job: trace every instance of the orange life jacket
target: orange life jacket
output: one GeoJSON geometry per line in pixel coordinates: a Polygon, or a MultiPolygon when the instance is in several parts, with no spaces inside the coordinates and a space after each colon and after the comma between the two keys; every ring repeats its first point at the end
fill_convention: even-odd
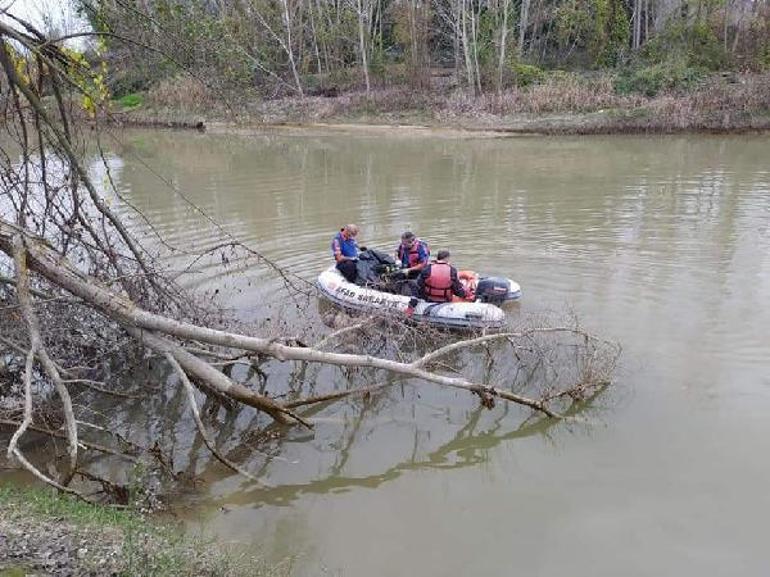
{"type": "Polygon", "coordinates": [[[409,267],[413,267],[419,263],[420,249],[421,245],[424,250],[426,255],[429,257],[430,251],[427,243],[419,239],[415,239],[415,241],[411,247],[407,247],[402,244],[399,245],[398,250],[398,257],[402,264],[409,267]]]}
{"type": "Polygon", "coordinates": [[[478,284],[479,276],[476,272],[467,270],[462,270],[458,272],[458,280],[465,290],[466,293],[466,297],[453,296],[453,302],[475,302],[475,292],[478,284]]]}
{"type": "Polygon", "coordinates": [[[425,278],[424,287],[424,295],[427,300],[435,302],[448,302],[452,300],[452,291],[451,264],[444,262],[436,261],[430,264],[430,274],[425,278]]]}

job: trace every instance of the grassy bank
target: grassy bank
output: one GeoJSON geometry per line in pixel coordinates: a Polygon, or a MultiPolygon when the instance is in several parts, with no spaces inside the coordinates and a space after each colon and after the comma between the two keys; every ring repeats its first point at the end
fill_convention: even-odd
{"type": "Polygon", "coordinates": [[[35,489],[0,486],[0,577],[14,577],[28,575],[75,576],[100,575],[178,577],[185,576],[278,576],[286,573],[285,568],[269,567],[249,552],[183,536],[179,528],[135,512],[88,504],[45,489],[35,489]]]}
{"type": "Polygon", "coordinates": [[[237,95],[212,94],[193,79],[175,78],[146,93],[132,96],[129,107],[120,102],[113,103],[114,117],[129,125],[151,125],[189,127],[219,122],[240,126],[258,125],[313,124],[408,125],[515,133],[578,134],[647,132],[666,133],[694,131],[715,132],[735,132],[770,129],[770,74],[714,75],[687,87],[673,86],[650,95],[625,89],[629,80],[606,74],[588,76],[572,73],[551,74],[526,87],[509,89],[504,92],[474,96],[462,91],[415,92],[404,88],[379,89],[368,93],[354,91],[328,96],[288,97],[266,100],[255,94],[241,93],[237,95]]]}

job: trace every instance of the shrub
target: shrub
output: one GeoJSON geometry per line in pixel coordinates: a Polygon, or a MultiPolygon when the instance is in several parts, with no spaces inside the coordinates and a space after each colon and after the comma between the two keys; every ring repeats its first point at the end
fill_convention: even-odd
{"type": "Polygon", "coordinates": [[[136,93],[129,93],[116,100],[117,102],[122,108],[135,108],[140,106],[143,104],[144,98],[142,94],[136,93]]]}
{"type": "Polygon", "coordinates": [[[517,87],[524,87],[541,82],[545,79],[546,75],[542,69],[533,65],[516,62],[510,67],[514,77],[514,82],[517,87]]]}
{"type": "MultiPolygon", "coordinates": [[[[152,75],[143,64],[134,63],[128,64],[115,64],[108,61],[108,69],[110,73],[108,77],[108,84],[111,94],[117,98],[132,93],[146,91],[152,83],[152,75]]],[[[156,67],[153,72],[157,78],[161,78],[163,73],[159,68],[162,67],[156,67]]]]}
{"type": "Polygon", "coordinates": [[[660,34],[648,40],[641,52],[642,61],[651,64],[658,64],[670,61],[683,62],[686,66],[711,70],[721,69],[726,64],[726,55],[723,43],[709,24],[704,22],[691,24],[680,22],[670,23],[660,34]]]}
{"type": "Polygon", "coordinates": [[[174,77],[162,80],[149,90],[147,100],[154,104],[184,111],[199,110],[212,102],[212,92],[198,80],[185,75],[174,77]]]}
{"type": "Polygon", "coordinates": [[[522,96],[522,102],[525,110],[537,114],[559,112],[582,113],[592,112],[621,105],[621,100],[613,89],[611,77],[605,73],[592,78],[573,73],[560,72],[549,76],[544,82],[533,86],[526,90],[522,96]]]}
{"type": "Polygon", "coordinates": [[[681,62],[664,62],[626,71],[620,74],[613,85],[615,89],[619,94],[639,93],[649,97],[655,96],[662,92],[680,91],[694,88],[704,77],[704,70],[687,65],[681,62]]]}
{"type": "Polygon", "coordinates": [[[630,37],[630,28],[629,21],[622,3],[618,0],[593,0],[594,25],[588,43],[588,50],[595,66],[608,67],[614,66],[621,61],[630,37]]]}
{"type": "Polygon", "coordinates": [[[642,103],[642,98],[637,96],[620,96],[614,91],[611,77],[607,74],[600,74],[589,77],[567,72],[557,71],[546,76],[543,81],[525,88],[513,88],[498,94],[484,94],[478,97],[470,96],[466,93],[457,93],[449,97],[444,103],[444,110],[452,114],[471,114],[480,115],[488,113],[499,115],[525,113],[529,114],[572,113],[591,113],[615,108],[637,106],[642,103]]]}

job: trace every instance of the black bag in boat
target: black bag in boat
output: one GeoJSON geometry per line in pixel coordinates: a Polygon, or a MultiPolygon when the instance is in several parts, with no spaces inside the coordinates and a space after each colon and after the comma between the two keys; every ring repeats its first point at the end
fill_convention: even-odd
{"type": "Polygon", "coordinates": [[[360,252],[356,266],[357,270],[356,284],[360,286],[369,286],[378,287],[384,282],[383,276],[388,274],[398,269],[394,258],[383,252],[373,249],[368,249],[360,252]]]}

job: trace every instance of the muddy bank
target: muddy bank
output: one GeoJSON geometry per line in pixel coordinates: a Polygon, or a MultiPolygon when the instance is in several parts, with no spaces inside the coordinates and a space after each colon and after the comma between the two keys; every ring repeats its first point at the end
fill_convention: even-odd
{"type": "Polygon", "coordinates": [[[0,485],[0,577],[22,577],[29,574],[38,577],[154,576],[199,576],[262,575],[277,577],[288,573],[286,567],[268,566],[252,553],[241,549],[183,536],[181,527],[149,515],[90,504],[61,496],[48,489],[23,489],[0,485]]]}
{"type": "Polygon", "coordinates": [[[719,120],[706,118],[686,123],[667,124],[656,120],[652,112],[644,109],[602,111],[582,114],[526,115],[483,118],[485,119],[456,117],[446,121],[428,120],[415,114],[410,117],[372,116],[353,118],[328,118],[321,121],[293,118],[264,120],[258,117],[240,117],[230,118],[198,112],[189,115],[183,111],[139,111],[121,116],[117,124],[123,127],[187,129],[214,132],[245,132],[271,130],[284,132],[377,134],[385,133],[403,136],[460,137],[485,137],[496,138],[518,135],[597,135],[620,134],[672,134],[693,133],[716,134],[762,133],[770,131],[770,112],[766,115],[757,114],[719,120]]]}
{"type": "Polygon", "coordinates": [[[0,576],[45,575],[59,577],[75,575],[81,576],[100,575],[118,575],[127,564],[119,559],[121,551],[122,537],[119,532],[78,527],[61,519],[44,519],[27,517],[23,512],[23,508],[17,504],[0,511],[0,576]]]}
{"type": "Polygon", "coordinates": [[[770,131],[770,74],[744,76],[727,80],[718,75],[690,92],[661,94],[653,97],[617,94],[608,82],[556,81],[525,89],[475,96],[456,92],[419,94],[399,89],[385,89],[366,93],[354,92],[331,96],[288,97],[262,100],[256,95],[237,95],[211,94],[207,102],[160,99],[152,92],[139,99],[140,104],[130,109],[114,109],[108,116],[109,120],[124,126],[186,128],[225,130],[267,129],[365,132],[396,131],[404,135],[491,136],[526,134],[578,134],[649,133],[655,134],[692,132],[719,133],[770,131]]]}

